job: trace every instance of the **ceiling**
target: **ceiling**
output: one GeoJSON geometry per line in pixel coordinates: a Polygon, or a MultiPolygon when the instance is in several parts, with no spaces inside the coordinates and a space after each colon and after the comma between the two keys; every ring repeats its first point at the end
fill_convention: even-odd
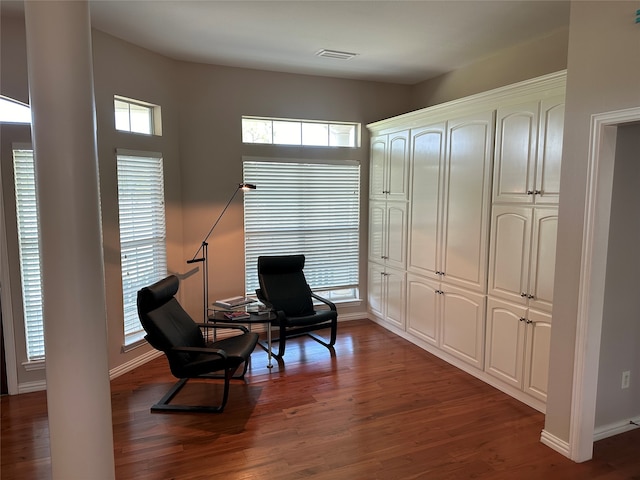
{"type": "Polygon", "coordinates": [[[90,0],[92,27],[171,58],[195,62],[286,72],[405,84],[414,84],[485,58],[500,50],[541,37],[569,25],[569,1],[479,0],[414,1],[402,0],[383,1],[371,0],[344,1],[330,0],[249,1],[171,0],[90,0]],[[349,60],[319,57],[315,54],[322,48],[358,54],[349,60]]]}

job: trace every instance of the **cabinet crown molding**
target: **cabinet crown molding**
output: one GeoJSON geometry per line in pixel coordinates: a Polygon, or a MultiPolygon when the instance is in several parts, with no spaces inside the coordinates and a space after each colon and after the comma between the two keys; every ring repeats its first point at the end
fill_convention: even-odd
{"type": "Polygon", "coordinates": [[[540,99],[564,93],[566,88],[566,70],[557,72],[527,80],[440,104],[413,111],[390,118],[367,124],[367,128],[373,133],[378,134],[390,133],[400,129],[415,128],[422,126],[429,122],[444,121],[454,116],[475,113],[488,110],[494,110],[498,107],[515,103],[519,103],[531,99],[540,99]]]}

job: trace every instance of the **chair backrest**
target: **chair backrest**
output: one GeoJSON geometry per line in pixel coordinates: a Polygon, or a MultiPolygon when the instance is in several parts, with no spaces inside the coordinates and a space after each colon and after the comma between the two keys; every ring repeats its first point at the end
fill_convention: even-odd
{"type": "Polygon", "coordinates": [[[174,296],[177,292],[180,280],[173,274],[155,283],[138,291],[137,300],[138,313],[141,323],[147,334],[146,339],[153,347],[164,352],[167,356],[172,373],[179,377],[182,366],[192,358],[191,354],[171,352],[172,347],[202,347],[206,346],[205,340],[199,327],[181,306],[174,296]]]}
{"type": "Polygon", "coordinates": [[[285,315],[292,317],[308,315],[314,312],[310,289],[303,272],[305,261],[305,255],[286,255],[282,256],[259,256],[258,261],[258,278],[263,297],[277,310],[284,311],[285,315]]]}

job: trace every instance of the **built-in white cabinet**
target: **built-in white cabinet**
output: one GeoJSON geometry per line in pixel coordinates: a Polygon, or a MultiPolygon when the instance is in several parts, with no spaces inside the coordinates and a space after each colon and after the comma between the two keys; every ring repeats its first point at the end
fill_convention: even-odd
{"type": "Polygon", "coordinates": [[[551,323],[551,315],[545,312],[541,312],[519,305],[489,297],[487,304],[486,350],[485,371],[510,386],[542,401],[546,401],[551,323]]]}
{"type": "Polygon", "coordinates": [[[525,306],[548,312],[552,310],[556,249],[557,223],[557,207],[540,207],[505,205],[494,205],[492,212],[490,246],[488,294],[525,306]]]}
{"type": "Polygon", "coordinates": [[[407,277],[407,331],[424,341],[440,348],[449,354],[477,368],[482,369],[484,352],[484,332],[485,296],[481,294],[409,273],[407,277]]]}
{"type": "Polygon", "coordinates": [[[405,321],[406,273],[403,271],[375,263],[370,263],[368,271],[368,300],[369,310],[385,322],[400,329],[404,329],[405,321]]]}
{"type": "Polygon", "coordinates": [[[490,191],[494,130],[494,120],[493,111],[474,114],[413,130],[411,134],[412,160],[411,193],[411,218],[409,228],[409,270],[479,292],[485,291],[490,203],[490,191]]]}
{"type": "Polygon", "coordinates": [[[369,260],[403,269],[406,265],[407,204],[403,201],[377,201],[371,200],[369,206],[369,260]]]}
{"type": "Polygon", "coordinates": [[[369,195],[371,199],[398,200],[408,201],[409,149],[409,130],[404,130],[397,132],[373,136],[370,145],[370,188],[369,195]]]}
{"type": "Polygon", "coordinates": [[[373,319],[434,354],[540,410],[545,407],[557,231],[557,209],[563,136],[565,73],[561,72],[369,124],[371,135],[369,210],[369,250],[368,307],[373,319]]]}
{"type": "Polygon", "coordinates": [[[497,111],[495,163],[493,185],[493,203],[516,203],[545,204],[558,203],[564,117],[564,95],[559,95],[541,100],[534,100],[521,104],[499,107],[497,111]]]}

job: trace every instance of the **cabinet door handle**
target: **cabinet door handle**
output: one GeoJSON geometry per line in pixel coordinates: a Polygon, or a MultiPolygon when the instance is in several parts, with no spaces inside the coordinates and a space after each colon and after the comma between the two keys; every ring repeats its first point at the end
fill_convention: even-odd
{"type": "Polygon", "coordinates": [[[532,190],[527,190],[527,195],[534,195],[534,191],[532,190]]]}
{"type": "Polygon", "coordinates": [[[535,297],[535,296],[531,294],[527,294],[527,298],[530,299],[534,299],[535,297]]]}
{"type": "Polygon", "coordinates": [[[523,292],[521,292],[520,296],[523,298],[527,297],[527,293],[523,292]]]}
{"type": "Polygon", "coordinates": [[[541,190],[534,190],[533,193],[535,195],[540,195],[542,194],[541,190]]]}
{"type": "Polygon", "coordinates": [[[534,323],[532,320],[528,319],[526,319],[526,323],[529,324],[534,323]]]}
{"type": "Polygon", "coordinates": [[[527,321],[526,318],[522,317],[520,317],[519,320],[521,322],[525,322],[527,321]]]}

